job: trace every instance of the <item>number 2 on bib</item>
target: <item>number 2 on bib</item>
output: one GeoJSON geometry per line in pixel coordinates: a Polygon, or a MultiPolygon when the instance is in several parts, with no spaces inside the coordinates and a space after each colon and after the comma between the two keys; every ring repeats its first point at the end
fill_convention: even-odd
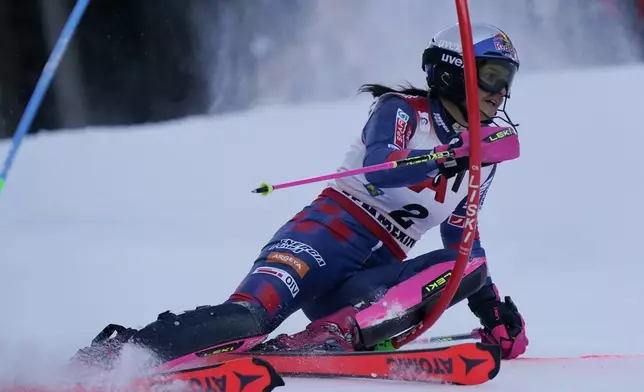
{"type": "Polygon", "coordinates": [[[390,217],[399,225],[405,230],[411,227],[414,223],[411,218],[419,219],[423,219],[429,217],[429,212],[426,208],[421,205],[417,204],[410,204],[403,206],[401,210],[395,210],[390,213],[390,217]]]}
{"type": "MultiPolygon", "coordinates": [[[[419,204],[410,204],[403,206],[401,210],[391,211],[390,215],[394,221],[400,225],[405,230],[411,227],[414,223],[411,218],[422,219],[429,217],[429,212],[426,208],[419,204]]],[[[413,191],[419,193],[426,189],[431,190],[435,192],[435,201],[439,203],[444,203],[446,198],[447,190],[448,180],[441,176],[430,178],[420,183],[407,187],[413,191]]],[[[457,179],[451,191],[457,192],[461,181],[457,179]]]]}

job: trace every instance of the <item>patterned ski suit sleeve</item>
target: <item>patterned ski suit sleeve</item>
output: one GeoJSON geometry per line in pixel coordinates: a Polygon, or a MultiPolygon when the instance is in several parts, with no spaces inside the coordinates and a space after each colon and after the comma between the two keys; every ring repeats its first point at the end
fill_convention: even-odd
{"type": "MultiPolygon", "coordinates": [[[[413,137],[417,124],[417,120],[415,112],[409,103],[397,96],[383,96],[377,101],[372,109],[370,117],[363,130],[362,138],[366,149],[363,165],[367,166],[431,153],[433,150],[406,149],[407,143],[413,137]]],[[[388,170],[367,173],[365,177],[372,184],[381,188],[393,188],[410,186],[426,180],[430,173],[438,170],[436,162],[432,161],[422,164],[414,165],[388,170]]]]}
{"type": "MultiPolygon", "coordinates": [[[[457,249],[460,243],[464,229],[464,225],[466,220],[466,204],[467,197],[465,197],[458,205],[451,215],[440,225],[440,232],[444,248],[457,249]]],[[[489,176],[481,186],[481,191],[479,203],[479,212],[482,211],[483,205],[487,192],[496,172],[497,165],[495,165],[489,176]]],[[[479,231],[477,223],[471,255],[471,257],[485,257],[486,255],[481,243],[479,231]]],[[[491,277],[488,274],[486,285],[493,284],[491,277]]]]}

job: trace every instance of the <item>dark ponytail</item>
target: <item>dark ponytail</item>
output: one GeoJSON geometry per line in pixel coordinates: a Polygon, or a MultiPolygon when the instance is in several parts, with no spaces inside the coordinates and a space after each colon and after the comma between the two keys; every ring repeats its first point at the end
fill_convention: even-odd
{"type": "Polygon", "coordinates": [[[358,93],[371,93],[374,98],[377,98],[387,93],[398,93],[406,95],[414,96],[427,97],[429,93],[429,90],[417,88],[410,84],[404,86],[400,86],[396,89],[384,85],[378,84],[364,84],[359,88],[358,93]]]}

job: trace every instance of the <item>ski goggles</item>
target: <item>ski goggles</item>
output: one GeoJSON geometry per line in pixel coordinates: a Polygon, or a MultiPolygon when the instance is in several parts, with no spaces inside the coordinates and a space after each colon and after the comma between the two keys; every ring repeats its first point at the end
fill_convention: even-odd
{"type": "Polygon", "coordinates": [[[477,59],[478,86],[483,90],[490,93],[498,93],[505,88],[506,90],[506,95],[509,96],[512,83],[515,75],[518,69],[516,65],[506,60],[490,58],[477,59]]]}

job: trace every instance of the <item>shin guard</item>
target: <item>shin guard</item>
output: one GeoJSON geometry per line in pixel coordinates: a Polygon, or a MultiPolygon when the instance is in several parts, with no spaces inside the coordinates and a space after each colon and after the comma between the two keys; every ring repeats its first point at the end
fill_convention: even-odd
{"type": "MultiPolygon", "coordinates": [[[[455,262],[450,261],[434,265],[420,272],[408,279],[389,289],[383,297],[375,303],[362,309],[357,313],[356,318],[361,331],[363,346],[372,347],[409,329],[420,323],[435,303],[446,285],[455,262]]],[[[484,256],[472,260],[466,268],[464,276],[450,305],[450,307],[478,291],[484,284],[487,277],[487,267],[484,256]]]]}

